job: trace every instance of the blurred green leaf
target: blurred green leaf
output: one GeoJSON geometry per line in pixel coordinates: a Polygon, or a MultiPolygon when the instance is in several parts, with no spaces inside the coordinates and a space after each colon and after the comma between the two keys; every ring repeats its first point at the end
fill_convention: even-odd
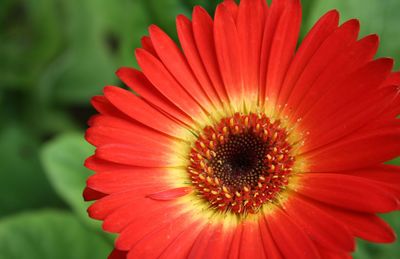
{"type": "Polygon", "coordinates": [[[175,17],[180,14],[185,14],[183,15],[189,16],[191,12],[188,8],[185,8],[183,1],[177,0],[165,0],[161,1],[157,0],[150,0],[146,1],[147,7],[152,18],[151,22],[156,24],[164,30],[171,36],[176,39],[176,34],[175,17]]]}
{"type": "Polygon", "coordinates": [[[67,133],[69,134],[62,135],[51,141],[43,145],[41,152],[41,160],[50,181],[57,192],[71,207],[77,215],[87,223],[93,226],[98,226],[98,222],[89,219],[86,212],[88,204],[84,202],[82,195],[86,182],[87,177],[91,174],[83,165],[85,159],[93,153],[93,148],[83,139],[83,134],[75,133],[67,133]]]}
{"type": "Polygon", "coordinates": [[[400,32],[399,28],[400,18],[399,14],[400,6],[400,1],[396,0],[387,0],[383,1],[379,0],[371,0],[367,1],[363,0],[326,0],[322,1],[315,1],[315,3],[310,14],[310,18],[307,23],[306,28],[310,28],[315,21],[324,13],[332,9],[337,9],[341,13],[341,22],[354,18],[360,19],[361,25],[361,35],[365,36],[365,35],[377,33],[381,39],[380,48],[378,52],[378,56],[388,56],[393,57],[398,60],[396,67],[400,68],[400,50],[399,46],[400,38],[400,32]]]}
{"type": "Polygon", "coordinates": [[[56,4],[54,0],[39,0],[35,1],[23,0],[15,1],[2,1],[0,6],[2,11],[0,14],[0,39],[0,69],[1,73],[0,80],[0,87],[7,88],[15,88],[26,89],[31,86],[39,76],[47,62],[60,50],[61,44],[61,33],[56,4]]]}
{"type": "Polygon", "coordinates": [[[38,155],[39,143],[30,132],[29,130],[17,124],[9,122],[7,126],[0,129],[0,156],[1,160],[0,167],[0,188],[1,192],[0,199],[0,217],[17,211],[41,207],[60,206],[62,204],[58,197],[52,189],[44,174],[40,164],[38,155]]]}
{"type": "Polygon", "coordinates": [[[86,258],[106,258],[112,247],[99,236],[84,227],[71,213],[53,210],[45,210],[47,211],[29,212],[0,220],[0,258],[9,259],[32,259],[55,258],[59,259],[86,258]]]}
{"type": "Polygon", "coordinates": [[[44,101],[49,100],[66,104],[87,104],[89,99],[94,95],[100,94],[103,86],[119,82],[114,73],[120,66],[137,66],[134,57],[134,49],[140,46],[140,38],[146,34],[147,27],[150,23],[149,14],[143,1],[133,1],[119,0],[110,2],[105,0],[87,1],[73,0],[69,1],[61,1],[60,8],[64,16],[65,30],[65,51],[47,67],[40,82],[39,90],[44,101]]]}

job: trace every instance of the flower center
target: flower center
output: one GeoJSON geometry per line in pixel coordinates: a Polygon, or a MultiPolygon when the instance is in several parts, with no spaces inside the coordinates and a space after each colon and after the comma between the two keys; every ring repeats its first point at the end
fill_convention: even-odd
{"type": "Polygon", "coordinates": [[[279,121],[271,122],[269,118],[263,114],[252,114],[246,115],[236,114],[231,117],[222,119],[218,124],[206,127],[190,151],[190,163],[188,170],[190,177],[200,196],[210,203],[210,207],[225,211],[229,211],[237,214],[256,213],[263,204],[274,200],[287,184],[295,158],[290,155],[291,146],[287,141],[287,131],[281,128],[279,121]]]}

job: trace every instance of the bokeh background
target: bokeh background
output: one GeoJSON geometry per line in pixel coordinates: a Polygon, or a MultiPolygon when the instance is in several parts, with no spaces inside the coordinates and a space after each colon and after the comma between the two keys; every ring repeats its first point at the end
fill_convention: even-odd
{"type": "MultiPolygon", "coordinates": [[[[90,172],[83,167],[83,160],[93,152],[93,148],[85,142],[83,136],[87,120],[94,111],[89,105],[90,97],[101,93],[103,86],[111,84],[120,85],[114,73],[121,66],[137,66],[133,53],[140,43],[140,38],[147,33],[147,27],[154,22],[176,38],[175,25],[175,16],[182,13],[190,16],[193,5],[200,4],[212,13],[218,1],[212,0],[0,0],[0,244],[0,259],[66,259],[105,258],[112,247],[113,237],[100,231],[99,223],[88,219],[81,193],[90,172]]],[[[303,0],[304,14],[302,36],[320,16],[328,10],[336,8],[342,13],[342,21],[355,17],[361,19],[362,35],[377,33],[381,36],[380,56],[391,56],[397,59],[397,69],[400,62],[400,0],[303,0]]],[[[400,258],[400,241],[387,245],[376,245],[360,241],[354,257],[359,259],[380,258],[400,258]]],[[[383,216],[400,235],[400,212],[383,216]]],[[[398,159],[390,163],[400,164],[398,159]]]]}

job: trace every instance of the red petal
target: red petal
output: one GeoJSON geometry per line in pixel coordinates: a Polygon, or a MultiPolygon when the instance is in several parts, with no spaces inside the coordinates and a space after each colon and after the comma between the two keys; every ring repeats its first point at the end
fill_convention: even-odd
{"type": "Polygon", "coordinates": [[[340,174],[326,173],[308,173],[304,175],[301,175],[299,183],[301,185],[296,191],[310,198],[326,203],[347,209],[373,213],[380,212],[387,212],[392,211],[397,208],[398,203],[394,196],[390,194],[380,186],[371,181],[358,177],[340,174]],[[368,199],[365,198],[366,193],[368,193],[368,199]]]}
{"type": "Polygon", "coordinates": [[[291,63],[285,79],[284,84],[281,88],[279,99],[279,104],[285,104],[294,86],[315,53],[323,43],[327,37],[331,35],[333,31],[338,27],[339,16],[338,11],[334,10],[329,12],[319,19],[315,25],[306,36],[296,53],[291,63]]]}
{"type": "Polygon", "coordinates": [[[122,251],[115,249],[114,249],[108,257],[108,259],[126,259],[127,257],[127,251],[122,251]]]}
{"type": "Polygon", "coordinates": [[[83,192],[83,196],[85,201],[90,201],[97,200],[102,198],[107,195],[106,194],[101,192],[96,191],[86,186],[83,192]]]}
{"type": "Polygon", "coordinates": [[[267,78],[267,74],[269,67],[269,62],[271,55],[271,51],[275,37],[276,28],[278,27],[278,24],[284,10],[285,5],[288,1],[274,1],[271,6],[267,13],[266,18],[266,23],[264,27],[264,31],[261,50],[260,76],[259,95],[260,103],[263,104],[266,96],[265,95],[266,87],[265,89],[267,78]]]}
{"type": "Polygon", "coordinates": [[[212,19],[207,12],[202,8],[196,5],[193,12],[193,24],[192,22],[194,36],[197,47],[201,58],[208,74],[219,96],[223,102],[227,102],[227,95],[225,87],[224,87],[220,73],[215,50],[214,40],[213,23],[212,19]]]}
{"type": "Polygon", "coordinates": [[[241,238],[240,253],[239,258],[247,258],[262,259],[266,258],[263,242],[261,234],[260,227],[257,221],[250,221],[242,223],[243,227],[241,238]]]}
{"type": "Polygon", "coordinates": [[[116,73],[119,78],[128,86],[137,93],[148,102],[162,110],[176,119],[188,125],[192,125],[193,120],[184,113],[172,103],[167,99],[156,89],[140,71],[130,68],[123,67],[119,69],[116,73]]]}
{"type": "Polygon", "coordinates": [[[194,259],[199,259],[206,258],[214,259],[223,258],[227,258],[230,250],[230,246],[234,233],[235,228],[229,227],[225,227],[221,224],[216,224],[208,223],[204,228],[193,245],[187,258],[194,259]]]}
{"type": "Polygon", "coordinates": [[[309,153],[301,155],[310,163],[309,170],[312,171],[338,171],[354,169],[362,167],[367,167],[382,163],[397,157],[400,152],[400,132],[399,127],[379,130],[375,132],[357,133],[341,139],[333,144],[315,150],[309,153]]]}
{"type": "MultiPolygon", "coordinates": [[[[325,82],[324,88],[315,89],[315,97],[311,98],[307,96],[310,101],[306,103],[307,111],[301,113],[303,120],[303,124],[308,126],[310,129],[317,128],[322,119],[325,118],[336,115],[340,119],[342,114],[337,112],[343,107],[351,109],[355,100],[362,100],[367,95],[373,91],[376,91],[381,84],[389,74],[393,65],[393,60],[384,58],[370,62],[350,75],[344,80],[335,80],[332,87],[327,88],[328,82],[325,82]]],[[[347,55],[354,59],[354,54],[352,55],[347,55]]],[[[364,48],[370,48],[369,46],[364,48]]]]}
{"type": "Polygon", "coordinates": [[[365,88],[364,93],[358,93],[359,99],[355,102],[353,101],[351,105],[345,105],[337,106],[335,111],[329,115],[325,114],[324,119],[318,119],[319,123],[313,126],[313,131],[311,131],[306,144],[302,150],[302,152],[307,152],[316,148],[333,143],[337,140],[356,131],[366,125],[369,121],[381,117],[380,115],[386,110],[396,97],[397,91],[396,89],[390,87],[387,87],[376,90],[378,91],[368,91],[365,88]]]}
{"type": "Polygon", "coordinates": [[[153,199],[153,200],[166,201],[173,200],[180,197],[184,196],[192,192],[194,188],[190,187],[179,187],[181,188],[176,188],[158,192],[147,195],[147,197],[153,199]]]}
{"type": "Polygon", "coordinates": [[[209,109],[211,104],[209,99],[207,95],[199,84],[197,80],[194,76],[190,68],[187,63],[186,59],[171,38],[159,28],[153,25],[149,29],[152,41],[158,54],[160,59],[171,74],[190,95],[204,108],[209,109]]]}
{"type": "Polygon", "coordinates": [[[218,96],[217,90],[214,88],[213,84],[208,75],[200,56],[198,49],[197,49],[191,22],[189,19],[182,15],[177,17],[177,30],[180,42],[188,62],[191,68],[197,79],[212,102],[212,103],[218,107],[222,106],[221,98],[222,96],[218,96]]]}
{"type": "Polygon", "coordinates": [[[103,96],[95,96],[91,99],[91,103],[94,108],[101,114],[116,117],[130,120],[130,118],[128,117],[119,110],[114,106],[103,96]]]}
{"type": "Polygon", "coordinates": [[[174,141],[173,139],[169,137],[154,131],[149,130],[144,127],[138,127],[133,131],[128,130],[109,127],[96,126],[89,128],[86,132],[85,137],[88,142],[98,147],[101,146],[111,144],[123,144],[137,146],[149,146],[155,149],[170,149],[171,145],[173,145],[174,141]]]}
{"type": "Polygon", "coordinates": [[[95,171],[99,173],[103,172],[121,170],[131,170],[132,166],[123,165],[103,160],[94,155],[88,158],[87,158],[84,165],[89,169],[95,171]]]}
{"type": "Polygon", "coordinates": [[[223,5],[219,5],[216,10],[214,29],[215,45],[218,62],[221,73],[230,101],[236,103],[241,100],[242,100],[244,91],[242,68],[242,58],[240,54],[240,48],[237,29],[234,21],[228,9],[223,5]]]}
{"type": "Polygon", "coordinates": [[[267,8],[266,1],[262,0],[242,0],[240,3],[237,23],[238,35],[241,48],[243,63],[242,71],[243,71],[245,93],[246,99],[254,101],[253,100],[257,98],[258,92],[260,70],[261,52],[261,47],[267,8]],[[251,27],[251,30],[247,29],[251,27]]]}
{"type": "MultiPolygon", "coordinates": [[[[294,55],[299,35],[302,16],[300,0],[291,0],[289,1],[281,1],[285,3],[285,7],[280,18],[276,25],[276,30],[272,40],[270,56],[268,62],[268,66],[266,82],[266,92],[265,97],[269,98],[276,106],[276,100],[277,100],[280,88],[284,80],[291,61],[294,55]]],[[[274,7],[274,1],[271,7],[271,12],[274,7]]]]}
{"type": "Polygon", "coordinates": [[[177,164],[177,162],[171,161],[171,154],[170,150],[166,149],[153,149],[153,147],[144,145],[140,146],[135,145],[135,146],[123,144],[109,144],[98,147],[95,154],[101,159],[109,161],[126,165],[140,166],[147,167],[157,167],[180,166],[184,166],[184,164],[177,164]]]}
{"type": "Polygon", "coordinates": [[[132,200],[135,194],[133,191],[130,192],[114,194],[109,195],[93,203],[87,210],[90,217],[99,220],[103,220],[110,214],[116,210],[124,205],[131,200],[132,200]]]}
{"type": "Polygon", "coordinates": [[[327,213],[303,199],[299,196],[291,195],[290,200],[286,203],[284,208],[290,218],[297,222],[311,238],[312,240],[328,249],[338,251],[345,251],[349,252],[354,251],[355,245],[353,237],[345,226],[327,213]]]}
{"type": "Polygon", "coordinates": [[[172,241],[168,247],[163,251],[159,258],[163,259],[180,258],[188,258],[188,255],[191,249],[195,243],[197,238],[199,234],[204,228],[203,224],[199,224],[193,223],[192,227],[189,227],[186,229],[181,233],[179,235],[176,239],[172,241]]]}
{"type": "Polygon", "coordinates": [[[171,119],[164,115],[160,112],[152,107],[141,99],[130,92],[120,88],[116,87],[106,87],[104,91],[106,98],[116,107],[122,112],[131,118],[147,126],[159,131],[173,136],[177,135],[178,132],[181,127],[177,122],[171,119]]]}
{"type": "Polygon", "coordinates": [[[237,228],[236,226],[232,235],[232,239],[228,254],[227,258],[239,258],[240,254],[241,244],[241,239],[243,231],[243,225],[238,225],[237,228]]]}
{"type": "Polygon", "coordinates": [[[195,119],[199,119],[199,115],[200,116],[204,115],[198,102],[196,102],[193,98],[176,80],[166,68],[164,64],[159,60],[148,52],[142,49],[137,49],[135,53],[139,64],[147,78],[157,89],[161,93],[169,100],[173,103],[188,115],[195,119]]]}
{"type": "MultiPolygon", "coordinates": [[[[140,203],[138,209],[130,212],[125,218],[120,218],[120,221],[125,221],[116,229],[117,225],[113,227],[116,230],[122,231],[117,239],[115,244],[116,248],[123,250],[131,250],[132,253],[150,253],[154,246],[161,246],[162,244],[165,250],[166,244],[162,242],[170,241],[166,237],[165,228],[170,230],[170,238],[174,238],[181,229],[181,227],[187,227],[190,216],[189,214],[182,214],[181,209],[175,205],[175,206],[169,202],[160,202],[149,199],[145,199],[150,203],[144,201],[140,203]],[[146,243],[146,247],[142,246],[137,247],[137,249],[133,249],[134,246],[138,246],[141,241],[146,243]],[[153,242],[146,242],[148,238],[153,239],[153,242]],[[146,209],[145,205],[150,206],[146,209]],[[131,224],[126,225],[127,221],[131,224]],[[162,238],[164,241],[158,240],[162,238]]],[[[113,220],[107,221],[115,225],[117,218],[116,216],[113,220]]]]}
{"type": "MultiPolygon", "coordinates": [[[[356,20],[350,20],[334,31],[322,44],[314,54],[307,64],[292,90],[288,98],[287,103],[288,104],[287,109],[291,111],[296,111],[296,109],[305,97],[310,93],[310,89],[315,81],[318,79],[319,75],[325,71],[328,72],[327,68],[330,64],[356,41],[359,30],[359,22],[356,20]]],[[[294,115],[294,112],[290,113],[294,115]]]]}
{"type": "Polygon", "coordinates": [[[143,36],[141,40],[142,48],[151,53],[152,55],[157,57],[157,54],[152,41],[149,36],[143,36]]]}
{"type": "Polygon", "coordinates": [[[321,256],[321,258],[328,259],[350,259],[354,258],[349,253],[343,252],[332,251],[321,248],[320,250],[319,248],[319,252],[321,256]]]}
{"type": "MultiPolygon", "coordinates": [[[[351,44],[334,58],[321,74],[317,75],[316,79],[309,88],[309,94],[305,95],[298,105],[294,114],[294,118],[301,117],[307,120],[311,116],[311,120],[320,119],[323,115],[327,116],[330,112],[334,112],[345,104],[348,105],[353,103],[355,99],[363,99],[359,95],[377,88],[378,82],[387,75],[387,67],[386,60],[374,61],[366,65],[365,64],[373,59],[378,47],[379,41],[377,35],[371,35],[359,41],[351,44]],[[371,74],[368,72],[375,68],[379,68],[371,74]],[[361,87],[363,83],[367,86],[361,87]],[[334,98],[337,102],[333,102],[334,98]]],[[[305,121],[304,125],[308,125],[305,121]]]]}
{"type": "Polygon", "coordinates": [[[228,12],[230,12],[233,19],[236,20],[236,19],[238,15],[238,7],[234,0],[223,0],[225,1],[220,4],[224,6],[230,11],[228,12]]]}
{"type": "MultiPolygon", "coordinates": [[[[119,236],[116,243],[120,241],[124,244],[133,240],[134,237],[141,238],[151,231],[158,223],[150,224],[149,220],[154,220],[157,214],[157,217],[164,213],[168,211],[177,213],[178,206],[170,202],[161,202],[143,197],[143,194],[155,191],[155,188],[146,188],[138,189],[139,194],[128,192],[125,193],[132,193],[128,196],[123,193],[117,194],[113,194],[113,196],[121,197],[125,199],[125,203],[123,206],[117,207],[118,203],[118,199],[114,199],[114,203],[110,204],[116,208],[104,218],[103,229],[109,232],[116,233],[125,233],[122,237],[119,236]],[[127,234],[135,230],[135,234],[127,234]],[[131,228],[135,225],[135,229],[131,228]]],[[[124,250],[129,250],[128,246],[119,247],[117,244],[117,248],[124,250]]]]}
{"type": "Polygon", "coordinates": [[[313,258],[320,258],[317,250],[314,244],[298,225],[279,208],[275,207],[273,212],[270,214],[265,216],[268,226],[275,241],[281,252],[285,258],[302,258],[306,259],[313,258]]]}
{"type": "Polygon", "coordinates": [[[279,250],[277,245],[273,238],[270,230],[266,222],[266,218],[265,217],[261,217],[259,221],[259,224],[262,237],[265,254],[267,255],[266,258],[271,259],[282,259],[284,258],[279,250]]]}
{"type": "MultiPolygon", "coordinates": [[[[196,230],[202,223],[192,219],[190,214],[187,214],[178,218],[172,218],[169,223],[161,224],[153,230],[149,231],[148,234],[136,243],[132,247],[128,254],[128,259],[147,258],[163,258],[161,255],[169,246],[181,236],[181,234],[190,229],[192,229],[194,233],[196,230]]],[[[185,250],[189,250],[192,244],[190,240],[182,240],[180,246],[185,250]]]]}
{"type": "Polygon", "coordinates": [[[308,199],[308,202],[312,203],[331,215],[332,216],[339,221],[345,224],[352,233],[354,235],[372,242],[384,243],[388,243],[393,242],[396,238],[395,234],[388,224],[378,217],[372,214],[365,213],[342,209],[308,199]]]}
{"type": "MultiPolygon", "coordinates": [[[[142,186],[157,186],[158,189],[162,184],[164,188],[168,188],[168,183],[165,178],[168,174],[167,169],[163,168],[131,168],[126,170],[120,170],[116,169],[102,173],[98,173],[91,176],[89,178],[87,181],[87,185],[91,188],[98,191],[109,194],[112,193],[130,191],[142,186]]],[[[143,197],[147,196],[144,193],[143,197]]]]}

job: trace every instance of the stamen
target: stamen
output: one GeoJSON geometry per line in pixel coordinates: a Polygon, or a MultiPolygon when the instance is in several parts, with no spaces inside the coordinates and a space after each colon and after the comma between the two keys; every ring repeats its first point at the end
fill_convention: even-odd
{"type": "Polygon", "coordinates": [[[197,189],[199,195],[209,202],[210,207],[226,212],[230,212],[238,214],[256,213],[262,205],[275,199],[278,193],[285,189],[295,159],[290,155],[291,145],[287,142],[288,136],[287,130],[280,128],[280,121],[271,122],[269,118],[263,114],[256,114],[242,115],[238,113],[231,117],[223,119],[216,125],[206,127],[190,152],[191,165],[187,169],[193,184],[197,189]]]}

